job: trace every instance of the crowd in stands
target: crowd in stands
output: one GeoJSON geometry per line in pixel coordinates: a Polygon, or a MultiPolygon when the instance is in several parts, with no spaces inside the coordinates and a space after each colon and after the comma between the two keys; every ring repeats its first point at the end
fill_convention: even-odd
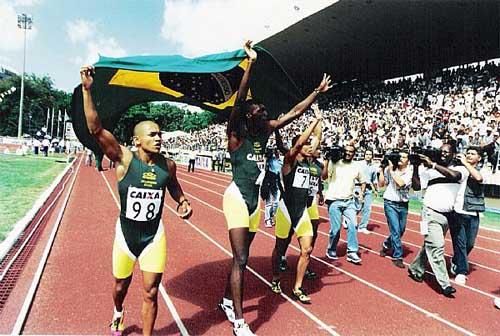
{"type": "MultiPolygon", "coordinates": [[[[446,69],[428,79],[421,78],[400,80],[396,82],[361,83],[356,81],[337,85],[331,95],[321,97],[320,106],[324,111],[324,147],[335,145],[341,146],[348,142],[354,143],[360,154],[365,148],[371,148],[377,157],[395,148],[429,147],[438,148],[444,143],[452,142],[457,146],[458,152],[464,151],[468,146],[475,145],[486,146],[486,153],[491,169],[497,169],[499,146],[498,142],[500,127],[500,99],[498,79],[500,68],[494,62],[446,69]]],[[[212,125],[206,129],[192,133],[191,138],[180,138],[172,140],[172,145],[184,149],[210,151],[220,147],[224,149],[226,141],[225,125],[212,125]]],[[[312,113],[291,124],[281,131],[285,143],[290,144],[292,137],[308,124],[312,113]]],[[[274,145],[271,138],[270,146],[274,145]]]]}

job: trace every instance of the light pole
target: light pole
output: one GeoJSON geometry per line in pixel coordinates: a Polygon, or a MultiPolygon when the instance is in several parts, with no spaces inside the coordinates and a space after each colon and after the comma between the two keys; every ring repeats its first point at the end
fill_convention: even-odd
{"type": "Polygon", "coordinates": [[[23,67],[21,81],[20,104],[19,116],[18,125],[18,138],[20,139],[22,136],[22,119],[23,111],[24,89],[24,75],[25,71],[26,49],[26,31],[32,28],[33,21],[31,16],[24,13],[19,15],[18,16],[18,27],[24,30],[24,40],[23,63],[23,67]]]}

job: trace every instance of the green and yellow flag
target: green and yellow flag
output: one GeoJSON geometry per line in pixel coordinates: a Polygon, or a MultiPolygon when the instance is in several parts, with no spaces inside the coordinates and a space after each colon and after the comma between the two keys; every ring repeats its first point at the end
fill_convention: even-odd
{"type": "MultiPolygon", "coordinates": [[[[102,123],[106,129],[113,130],[122,115],[130,106],[146,102],[161,101],[183,102],[227,117],[233,107],[240,81],[248,64],[245,52],[241,49],[236,51],[210,55],[192,59],[176,55],[170,56],[140,56],[117,58],[101,57],[95,65],[96,70],[92,92],[94,102],[102,123]]],[[[254,47],[258,54],[257,62],[253,66],[248,97],[265,104],[271,118],[277,118],[280,114],[285,113],[302,99],[301,92],[270,53],[260,47],[254,47]]],[[[73,92],[71,115],[76,135],[83,144],[92,149],[97,149],[97,145],[88,132],[83,110],[81,84],[73,92]]]]}

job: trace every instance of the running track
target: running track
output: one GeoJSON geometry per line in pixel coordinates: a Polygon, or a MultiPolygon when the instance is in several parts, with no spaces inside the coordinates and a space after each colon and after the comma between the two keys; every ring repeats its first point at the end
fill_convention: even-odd
{"type": "MultiPolygon", "coordinates": [[[[493,298],[500,295],[500,233],[480,229],[475,250],[471,253],[472,271],[466,287],[457,286],[456,299],[450,299],[438,294],[435,280],[430,272],[422,285],[407,278],[407,272],[393,266],[389,259],[379,257],[378,250],[388,230],[381,207],[374,207],[369,227],[373,234],[359,236],[362,267],[345,262],[345,240],[340,240],[338,261],[332,262],[324,257],[328,236],[327,210],[322,206],[320,232],[311,263],[312,268],[319,274],[319,279],[305,282],[304,288],[311,294],[313,304],[299,305],[289,297],[294,277],[294,271],[284,272],[282,280],[283,296],[274,295],[268,288],[271,275],[270,255],[274,245],[274,230],[262,226],[253,243],[245,283],[244,316],[254,332],[262,335],[500,335],[500,311],[493,307],[493,298]]],[[[13,330],[28,334],[107,334],[112,311],[111,288],[111,252],[115,222],[119,211],[114,171],[97,172],[94,168],[84,167],[78,161],[61,198],[47,217],[47,225],[0,315],[0,334],[10,334],[13,330]],[[46,263],[40,262],[52,235],[54,240],[46,263]],[[41,275],[39,285],[34,280],[37,269],[41,275]],[[33,300],[25,299],[30,291],[34,293],[33,300]]],[[[159,312],[155,330],[157,335],[231,335],[231,326],[215,307],[222,294],[230,261],[230,249],[222,207],[222,195],[230,180],[228,175],[198,170],[188,174],[184,166],[178,166],[178,178],[195,211],[189,221],[183,221],[174,215],[175,203],[169,199],[164,210],[168,260],[159,298],[159,312]]],[[[140,309],[140,272],[136,272],[125,303],[127,334],[141,334],[140,309]]],[[[423,239],[418,233],[418,216],[410,215],[404,242],[406,264],[412,261],[423,239]]],[[[295,265],[297,258],[297,244],[295,238],[288,252],[289,265],[295,265]]],[[[451,254],[451,241],[446,241],[446,254],[451,254]]],[[[346,238],[344,229],[341,238],[346,238]]]]}

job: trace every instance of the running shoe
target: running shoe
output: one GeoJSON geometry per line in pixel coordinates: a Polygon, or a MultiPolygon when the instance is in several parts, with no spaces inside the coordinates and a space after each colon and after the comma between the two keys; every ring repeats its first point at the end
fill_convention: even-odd
{"type": "Polygon", "coordinates": [[[457,265],[452,262],[454,261],[451,261],[450,269],[450,273],[455,276],[457,275],[456,271],[457,267],[457,265]]]}
{"type": "Polygon", "coordinates": [[[222,300],[219,304],[218,302],[218,308],[224,312],[229,322],[234,323],[235,319],[235,315],[234,308],[233,306],[223,304],[222,300]]]}
{"type": "Polygon", "coordinates": [[[460,285],[464,286],[466,283],[467,279],[466,275],[462,274],[457,274],[455,278],[455,282],[460,285]]]}
{"type": "Polygon", "coordinates": [[[348,252],[347,255],[346,259],[347,261],[357,265],[360,265],[362,261],[362,260],[358,255],[357,253],[353,252],[348,252]]]}
{"type": "Polygon", "coordinates": [[[292,294],[294,298],[304,304],[310,304],[311,302],[311,301],[310,297],[306,294],[302,288],[297,288],[299,289],[293,289],[292,294]]]}
{"type": "Polygon", "coordinates": [[[371,234],[371,230],[370,232],[367,228],[361,228],[363,229],[358,229],[358,232],[361,233],[368,235],[371,234]]]}
{"type": "Polygon", "coordinates": [[[447,297],[452,298],[453,298],[453,294],[456,293],[456,289],[455,288],[451,286],[447,286],[447,287],[442,289],[442,294],[447,297]]]}
{"type": "Polygon", "coordinates": [[[271,283],[271,291],[275,293],[276,294],[281,294],[282,292],[280,285],[280,281],[278,280],[273,280],[271,283]]]}
{"type": "Polygon", "coordinates": [[[304,276],[306,278],[304,279],[312,280],[316,278],[317,276],[317,274],[313,271],[309,269],[307,269],[304,276]]]}
{"type": "Polygon", "coordinates": [[[380,252],[380,256],[382,257],[386,257],[388,254],[390,248],[389,247],[388,245],[387,247],[385,240],[382,244],[382,248],[380,252]]]}
{"type": "Polygon", "coordinates": [[[329,259],[334,260],[338,260],[338,257],[336,251],[326,251],[326,257],[329,259]]]}
{"type": "Polygon", "coordinates": [[[121,336],[124,329],[124,312],[122,312],[121,316],[117,316],[113,318],[113,320],[110,325],[111,333],[112,336],[121,336]]]}
{"type": "Polygon", "coordinates": [[[247,323],[243,323],[241,324],[235,325],[233,329],[233,335],[236,336],[256,336],[250,329],[247,323]]]}
{"type": "Polygon", "coordinates": [[[285,259],[281,259],[279,265],[280,272],[286,272],[289,268],[287,262],[287,260],[285,259]]]}

